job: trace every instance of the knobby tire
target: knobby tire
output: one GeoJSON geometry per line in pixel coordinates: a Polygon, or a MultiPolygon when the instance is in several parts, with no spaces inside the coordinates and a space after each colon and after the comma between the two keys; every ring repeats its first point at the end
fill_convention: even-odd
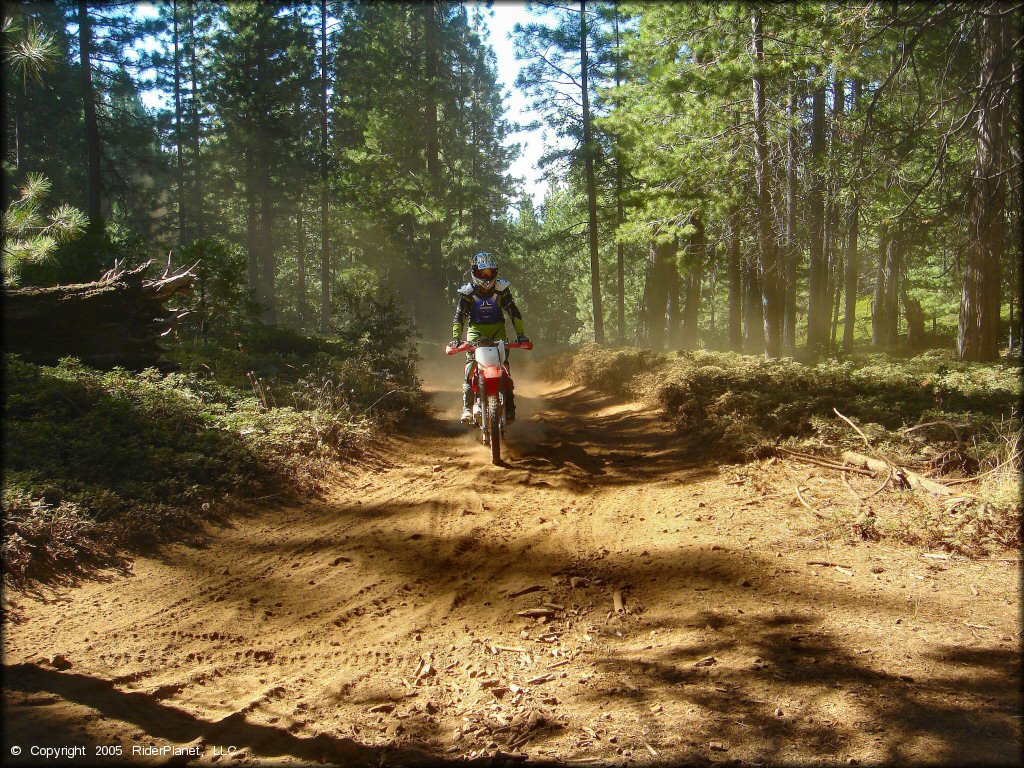
{"type": "Polygon", "coordinates": [[[501,439],[499,397],[495,395],[487,398],[487,409],[489,436],[492,463],[496,465],[501,465],[501,439]]]}

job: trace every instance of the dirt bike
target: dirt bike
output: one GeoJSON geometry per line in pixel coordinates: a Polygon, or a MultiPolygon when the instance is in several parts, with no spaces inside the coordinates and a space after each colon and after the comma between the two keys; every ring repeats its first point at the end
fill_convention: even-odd
{"type": "Polygon", "coordinates": [[[450,343],[445,350],[449,356],[464,352],[474,352],[475,366],[472,372],[471,385],[474,396],[472,409],[474,425],[480,429],[482,443],[490,447],[492,463],[501,465],[501,441],[507,429],[505,417],[505,391],[514,385],[506,364],[508,349],[517,348],[532,351],[533,345],[531,341],[518,342],[494,341],[482,339],[475,343],[465,342],[454,346],[450,343]]]}

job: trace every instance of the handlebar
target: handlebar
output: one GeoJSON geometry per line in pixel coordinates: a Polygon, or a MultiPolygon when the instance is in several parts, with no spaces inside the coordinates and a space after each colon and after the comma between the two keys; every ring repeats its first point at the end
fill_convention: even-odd
{"type": "MultiPolygon", "coordinates": [[[[463,342],[457,346],[448,345],[445,349],[446,354],[453,355],[463,352],[471,352],[476,350],[477,345],[467,342],[463,342]]],[[[512,349],[516,348],[528,350],[533,350],[533,341],[528,341],[524,342],[505,342],[506,348],[512,349]]]]}

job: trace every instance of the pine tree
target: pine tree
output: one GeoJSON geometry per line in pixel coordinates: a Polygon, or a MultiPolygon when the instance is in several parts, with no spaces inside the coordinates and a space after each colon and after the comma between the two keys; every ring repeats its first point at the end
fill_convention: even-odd
{"type": "Polygon", "coordinates": [[[254,289],[264,323],[276,324],[277,245],[275,235],[283,189],[283,172],[292,157],[293,143],[291,116],[297,79],[288,54],[299,46],[311,47],[291,14],[277,14],[273,7],[265,3],[238,2],[225,7],[212,44],[213,100],[218,119],[214,129],[219,135],[220,160],[242,180],[247,209],[245,242],[248,251],[250,287],[254,289]]]}
{"type": "Polygon", "coordinates": [[[963,360],[990,361],[998,358],[1000,304],[1000,263],[1005,243],[1005,206],[1008,188],[1009,151],[1008,126],[1010,84],[1013,66],[1010,55],[1014,35],[1019,33],[1019,25],[1013,25],[1013,15],[999,4],[992,4],[983,12],[977,40],[982,54],[978,87],[979,95],[976,111],[976,170],[971,206],[971,225],[958,327],[958,353],[963,360]]]}
{"type": "Polygon", "coordinates": [[[533,96],[535,108],[542,113],[558,135],[576,141],[576,148],[570,153],[555,152],[548,157],[549,162],[561,159],[582,160],[588,225],[587,234],[590,268],[592,313],[595,341],[604,342],[604,318],[601,288],[597,210],[597,186],[595,168],[596,141],[591,110],[593,80],[597,67],[589,55],[593,44],[590,36],[591,22],[586,3],[582,2],[578,11],[558,4],[552,0],[537,5],[555,16],[556,22],[552,27],[540,22],[516,26],[517,56],[527,61],[516,83],[533,96]],[[568,93],[561,84],[569,84],[572,90],[568,93]]]}

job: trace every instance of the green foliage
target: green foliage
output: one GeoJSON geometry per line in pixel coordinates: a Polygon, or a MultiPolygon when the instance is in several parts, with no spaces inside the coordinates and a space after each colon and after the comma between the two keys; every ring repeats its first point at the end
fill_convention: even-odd
{"type": "MultiPolygon", "coordinates": [[[[100,373],[69,359],[54,367],[33,366],[10,356],[5,360],[5,490],[40,512],[26,517],[25,523],[5,529],[5,548],[17,554],[16,535],[31,543],[42,535],[40,514],[55,509],[82,522],[83,540],[75,547],[87,550],[101,541],[147,547],[161,543],[169,533],[189,528],[200,505],[228,493],[253,493],[267,487],[274,477],[252,446],[232,427],[231,415],[248,410],[245,401],[222,390],[176,376],[163,378],[153,370],[138,376],[121,371],[100,373]]],[[[48,566],[46,559],[38,560],[35,552],[22,553],[4,567],[28,574],[48,566]]],[[[71,547],[73,542],[62,540],[53,546],[71,547]]]]}
{"type": "Polygon", "coordinates": [[[420,335],[411,318],[395,293],[383,285],[378,275],[371,270],[355,268],[342,274],[335,286],[333,317],[334,329],[341,343],[351,350],[358,350],[359,354],[377,369],[386,380],[400,387],[403,381],[412,385],[417,382],[415,366],[417,361],[416,342],[420,335]]]}
{"type": "MultiPolygon", "coordinates": [[[[298,412],[316,410],[321,407],[359,415],[369,412],[391,419],[421,412],[420,383],[415,374],[416,354],[411,332],[402,344],[390,348],[370,340],[366,330],[353,342],[303,335],[291,330],[254,323],[232,331],[212,333],[206,342],[181,343],[170,355],[189,373],[208,376],[237,390],[252,393],[263,407],[289,407],[298,412]],[[382,406],[373,406],[382,398],[382,406]]],[[[396,324],[389,332],[401,329],[396,324]]]]}
{"type": "Polygon", "coordinates": [[[584,240],[572,223],[577,211],[575,202],[563,194],[553,193],[546,199],[543,220],[529,198],[524,197],[519,203],[519,215],[513,225],[509,251],[501,263],[501,274],[511,281],[517,303],[522,312],[528,334],[543,342],[545,349],[554,349],[576,342],[578,330],[590,317],[589,273],[581,245],[584,240]]]}
{"type": "Polygon", "coordinates": [[[101,561],[112,554],[104,526],[82,511],[81,505],[71,502],[49,504],[9,485],[5,485],[2,492],[3,517],[3,534],[2,557],[5,571],[19,579],[43,569],[73,572],[88,560],[101,561]]]}
{"type": "MultiPolygon", "coordinates": [[[[938,326],[929,343],[950,345],[949,328],[956,323],[964,274],[962,256],[972,239],[967,228],[977,145],[975,108],[979,105],[978,18],[961,5],[863,4],[625,3],[600,5],[590,20],[597,86],[601,240],[628,244],[624,302],[629,313],[649,300],[644,293],[645,254],[650,243],[686,237],[694,214],[700,212],[710,250],[702,264],[680,263],[680,275],[699,265],[703,272],[698,323],[704,346],[725,347],[729,280],[725,244],[734,236],[742,243],[741,259],[757,262],[757,200],[753,158],[752,83],[755,73],[763,78],[766,101],[766,179],[770,237],[792,264],[801,344],[804,339],[804,308],[808,299],[808,254],[817,235],[823,235],[829,298],[842,291],[850,213],[857,202],[859,242],[858,321],[869,315],[883,222],[900,233],[898,282],[938,326]],[[819,88],[825,93],[824,149],[817,158],[809,152],[812,124],[809,94],[819,88]],[[758,64],[751,55],[752,14],[759,12],[764,32],[764,61],[758,64]],[[624,222],[611,221],[618,195],[612,169],[624,171],[624,222]],[[823,188],[825,222],[816,218],[811,199],[817,179],[823,188]],[[613,46],[612,23],[618,14],[621,46],[613,46]],[[622,76],[617,88],[610,80],[616,70],[622,76]]],[[[579,9],[550,2],[536,3],[537,22],[522,28],[517,47],[526,64],[518,84],[533,96],[548,128],[569,139],[579,155],[579,108],[567,96],[578,91],[579,9]]],[[[1020,203],[1010,202],[1006,208],[1001,295],[1019,304],[1020,203]]],[[[552,167],[552,193],[576,202],[574,221],[582,220],[583,179],[573,162],[552,167]]],[[[1020,147],[1020,121],[1009,121],[1009,147],[1020,147]]],[[[560,229],[547,221],[547,213],[562,219],[559,208],[545,209],[541,228],[553,234],[560,229]]],[[[1019,94],[1005,82],[994,86],[1019,108],[1019,94]]],[[[566,239],[574,257],[584,251],[584,238],[566,239]]],[[[601,271],[609,275],[612,251],[603,245],[601,271]]],[[[606,298],[618,292],[618,283],[604,279],[601,290],[606,298]]],[[[578,338],[586,338],[588,319],[580,313],[578,338]]]]}
{"type": "Polygon", "coordinates": [[[446,318],[433,319],[425,304],[440,299],[441,276],[461,273],[470,254],[481,249],[501,253],[508,238],[505,212],[514,192],[507,170],[517,150],[506,141],[511,127],[506,119],[494,55],[483,42],[485,20],[480,7],[470,12],[464,5],[429,5],[436,28],[430,48],[425,35],[426,11],[423,5],[358,3],[346,5],[341,32],[334,41],[333,74],[336,84],[331,106],[332,146],[336,159],[331,176],[341,204],[340,245],[358,263],[374,267],[410,299],[421,326],[443,328],[446,318]],[[437,138],[439,174],[431,176],[426,149],[437,138]],[[437,116],[437,136],[428,135],[427,110],[434,108],[437,116]],[[438,69],[433,83],[424,80],[428,57],[438,69]],[[440,236],[440,258],[430,250],[430,231],[440,236]]]}
{"type": "Polygon", "coordinates": [[[650,350],[633,348],[616,349],[589,343],[575,352],[555,358],[549,364],[548,375],[563,375],[563,370],[569,370],[572,382],[615,395],[631,395],[638,376],[662,367],[664,360],[663,356],[650,350]]]}
{"type": "Polygon", "coordinates": [[[68,204],[59,205],[45,216],[41,208],[51,189],[51,183],[40,174],[29,174],[17,197],[9,203],[2,220],[2,237],[3,243],[2,260],[4,279],[9,283],[19,283],[22,268],[27,264],[37,264],[46,260],[53,254],[59,244],[73,240],[84,231],[87,220],[83,213],[68,204]]]}
{"type": "MultiPolygon", "coordinates": [[[[6,193],[11,201],[21,197],[18,190],[39,174],[52,184],[54,198],[65,202],[55,210],[56,218],[50,224],[68,224],[53,243],[46,239],[56,233],[42,233],[19,253],[23,267],[16,271],[21,283],[38,284],[96,279],[121,253],[111,253],[111,244],[101,237],[89,244],[69,236],[80,228],[86,197],[86,157],[82,115],[82,83],[77,47],[77,4],[38,3],[7,5],[15,20],[5,33],[5,56],[14,66],[4,67],[4,107],[12,119],[4,123],[6,193]],[[81,256],[83,264],[73,263],[81,256]]],[[[125,238],[152,237],[156,230],[166,166],[158,147],[152,121],[142,104],[140,83],[136,81],[138,58],[131,50],[146,31],[130,9],[122,7],[101,12],[91,9],[95,45],[92,78],[97,94],[97,117],[104,142],[102,172],[103,197],[123,226],[125,238]]],[[[156,255],[155,243],[147,242],[141,257],[156,255]]],[[[11,259],[5,246],[5,262],[11,259]]]]}
{"type": "Polygon", "coordinates": [[[657,408],[677,429],[679,445],[693,455],[718,462],[744,461],[735,471],[755,483],[764,466],[754,460],[776,454],[779,446],[835,460],[844,449],[862,454],[878,452],[903,467],[951,484],[955,495],[939,504],[887,483],[891,491],[879,505],[877,520],[870,505],[851,515],[841,511],[846,492],[836,480],[835,497],[820,522],[819,536],[848,538],[853,524],[870,537],[881,536],[911,544],[975,554],[1007,547],[1019,547],[1021,540],[1021,486],[1024,432],[1019,406],[1022,389],[1020,364],[968,364],[957,361],[952,350],[936,350],[900,360],[884,354],[861,355],[844,361],[828,360],[812,366],[739,354],[702,351],[668,355],[639,350],[614,350],[592,345],[549,362],[549,372],[607,393],[641,398],[657,408]],[[852,419],[872,444],[869,450],[861,438],[833,409],[852,419]],[[952,486],[957,480],[968,480],[970,485],[952,486]]]}
{"type": "MultiPolygon", "coordinates": [[[[949,351],[934,351],[899,360],[882,354],[862,355],[842,361],[829,360],[810,366],[788,360],[766,361],[759,357],[720,352],[700,351],[667,355],[638,350],[613,350],[587,345],[566,366],[576,382],[616,394],[629,394],[656,402],[679,428],[682,439],[697,452],[711,452],[718,456],[749,457],[759,455],[782,439],[826,439],[835,447],[864,450],[859,437],[835,417],[833,407],[854,420],[868,435],[899,455],[913,457],[922,446],[899,430],[918,423],[937,420],[971,424],[962,431],[973,439],[959,465],[942,465],[941,471],[980,469],[993,466],[993,457],[1001,454],[1007,424],[1019,423],[1020,368],[1012,364],[987,365],[958,363],[949,351]]],[[[949,433],[939,437],[948,442],[949,433]]]]}
{"type": "Polygon", "coordinates": [[[4,16],[2,30],[4,42],[3,54],[14,73],[19,76],[24,86],[30,78],[36,82],[41,82],[43,73],[52,69],[59,54],[57,46],[51,34],[44,29],[37,21],[24,21],[4,16]]]}
{"type": "Polygon", "coordinates": [[[193,241],[179,250],[179,261],[186,265],[197,264],[198,286],[189,299],[189,309],[195,314],[188,324],[195,332],[205,333],[212,327],[226,328],[238,326],[255,318],[258,311],[252,292],[247,286],[245,254],[240,247],[218,237],[209,237],[193,241]]]}
{"type": "Polygon", "coordinates": [[[4,448],[5,502],[4,556],[6,570],[31,577],[66,566],[70,557],[108,554],[114,549],[158,546],[209,519],[211,506],[270,494],[313,492],[342,459],[356,451],[371,433],[423,410],[412,344],[390,346],[395,339],[413,337],[407,320],[392,302],[354,316],[343,339],[318,338],[256,323],[235,328],[215,327],[206,340],[181,341],[170,355],[180,363],[180,372],[163,375],[152,369],[136,374],[119,369],[101,373],[69,358],[52,367],[32,365],[10,355],[5,360],[4,448]]]}

